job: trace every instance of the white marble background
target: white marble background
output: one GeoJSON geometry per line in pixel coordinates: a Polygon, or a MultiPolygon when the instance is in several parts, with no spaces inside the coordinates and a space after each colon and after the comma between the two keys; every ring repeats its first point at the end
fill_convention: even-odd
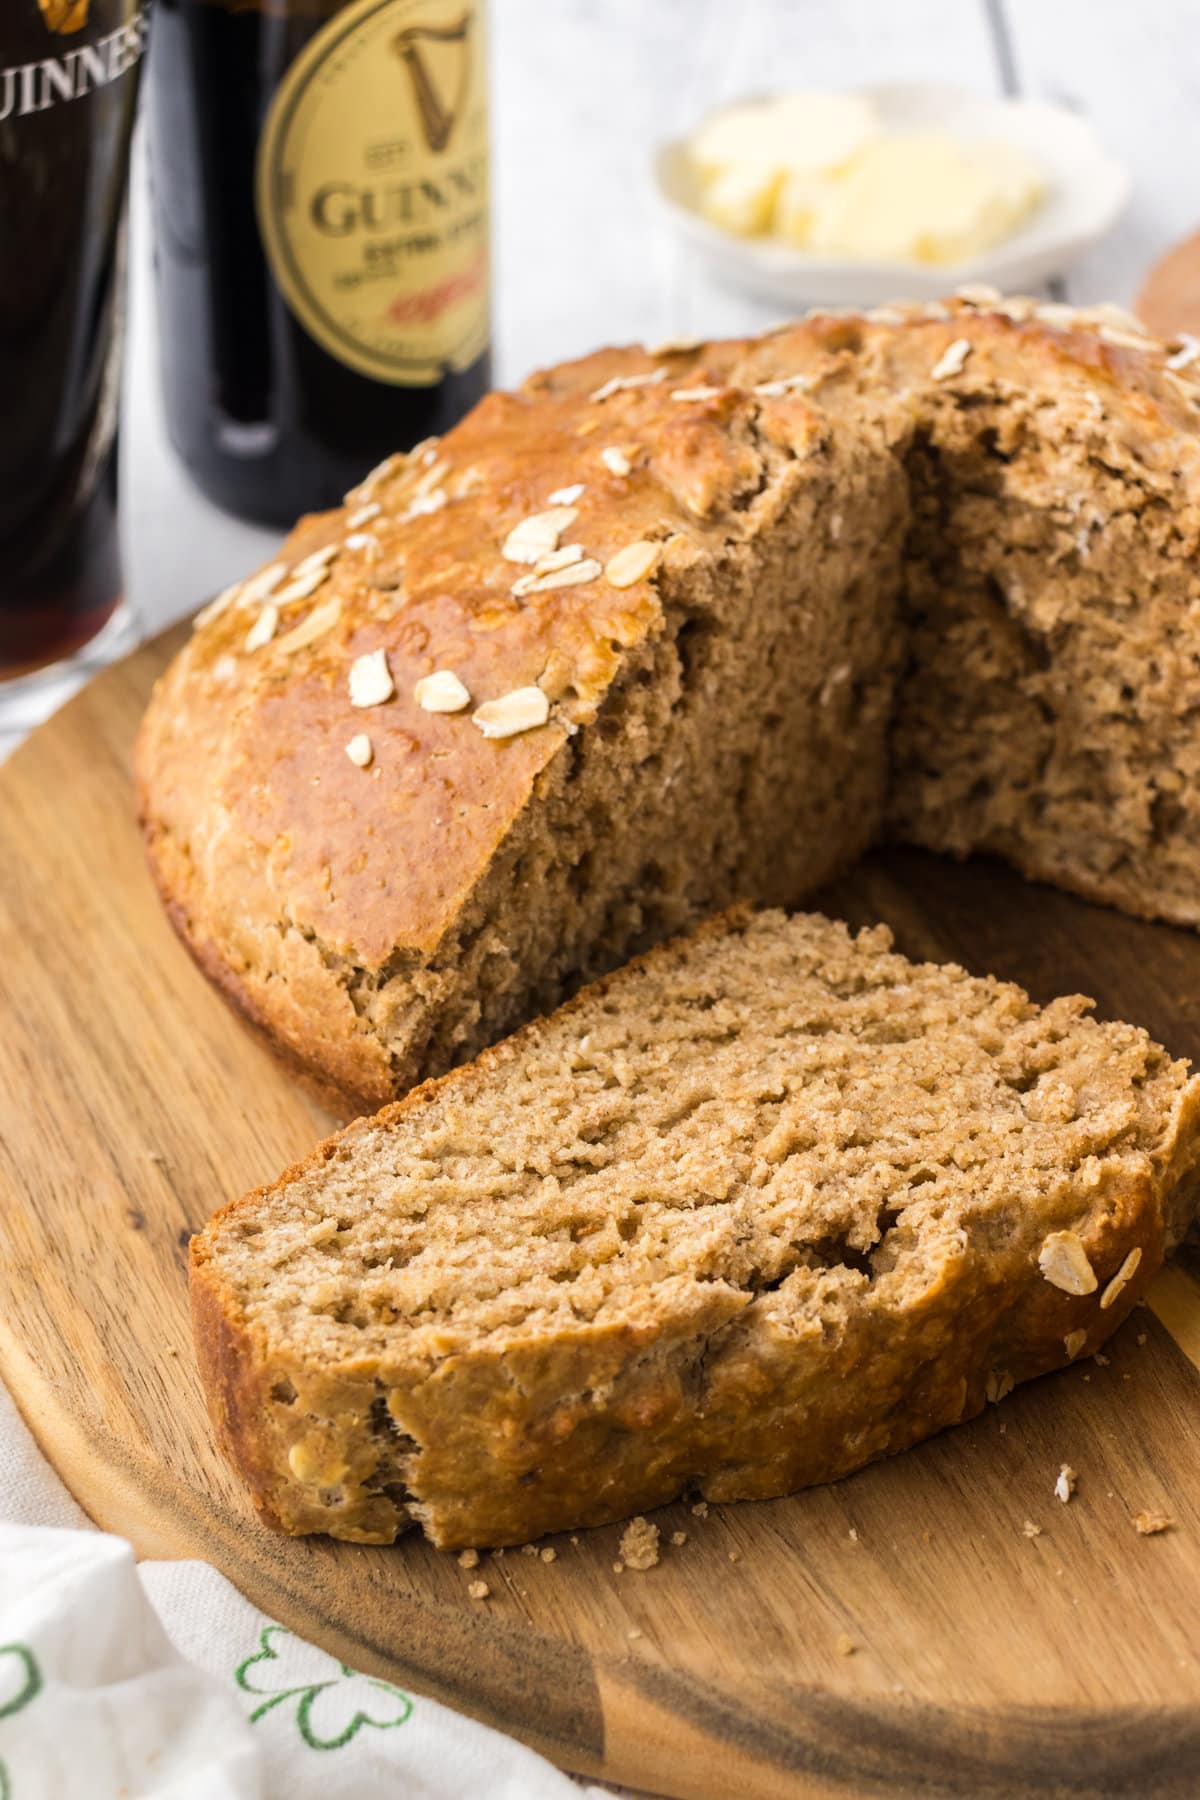
{"type": "MultiPolygon", "coordinates": [[[[690,125],[716,102],[768,88],[830,87],[886,79],[956,80],[988,95],[1007,91],[1052,98],[1084,110],[1136,178],[1132,206],[1112,235],[1068,280],[1067,298],[1130,301],[1150,260],[1173,240],[1200,224],[1200,0],[796,0],[491,0],[497,379],[509,385],[532,367],[610,341],[744,330],[776,313],[707,284],[658,226],[647,171],[653,145],[690,125]]],[[[123,467],[126,562],[129,596],[144,634],[161,628],[270,553],[276,536],[225,517],[195,492],[168,446],[159,401],[151,255],[143,169],[135,179],[123,467]]]]}

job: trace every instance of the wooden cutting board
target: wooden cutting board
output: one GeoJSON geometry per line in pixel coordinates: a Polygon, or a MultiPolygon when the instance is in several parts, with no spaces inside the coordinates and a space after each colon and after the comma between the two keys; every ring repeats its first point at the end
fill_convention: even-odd
{"type": "MultiPolygon", "coordinates": [[[[514,1552],[481,1560],[492,1598],[472,1603],[465,1570],[412,1537],[389,1549],[278,1539],[257,1524],[238,1484],[213,1451],[190,1351],[185,1298],[186,1240],[212,1208],[299,1157],[328,1125],[206,985],[172,935],[152,893],[132,815],[129,745],[152,681],[176,640],[170,635],[102,676],[0,769],[0,1370],[44,1449],[97,1523],[131,1538],[143,1556],[208,1558],[264,1610],[360,1669],[441,1699],[522,1738],[566,1767],[675,1796],[1123,1796],[1195,1798],[1200,1783],[1200,1264],[1176,1262],[1111,1345],[1109,1357],[1027,1386],[975,1422],[829,1489],[692,1516],[686,1504],[662,1509],[663,1561],[646,1574],[614,1572],[618,1526],[554,1540],[554,1562],[514,1552]],[[1145,1509],[1169,1512],[1177,1528],[1141,1537],[1131,1518],[1145,1509]],[[1078,1492],[1066,1506],[1052,1492],[1062,1462],[1078,1470],[1078,1492]]],[[[1097,995],[1103,1011],[1141,1020],[1176,1052],[1200,1054],[1200,936],[1134,921],[1027,884],[987,862],[957,866],[902,851],[870,858],[826,900],[855,922],[887,918],[905,949],[1020,978],[1040,999],[1078,986],[1097,995]]]]}

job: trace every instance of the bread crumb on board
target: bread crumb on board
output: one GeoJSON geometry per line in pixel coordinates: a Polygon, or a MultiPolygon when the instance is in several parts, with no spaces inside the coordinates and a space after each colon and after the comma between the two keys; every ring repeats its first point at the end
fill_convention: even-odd
{"type": "Polygon", "coordinates": [[[839,1655],[848,1657],[856,1654],[857,1646],[847,1634],[841,1633],[835,1641],[835,1649],[839,1655]]]}
{"type": "Polygon", "coordinates": [[[457,1559],[460,1566],[464,1569],[475,1569],[479,1563],[479,1551],[474,1547],[462,1550],[459,1554],[457,1559]]]}
{"type": "Polygon", "coordinates": [[[482,1602],[490,1596],[490,1587],[486,1581],[479,1579],[468,1584],[468,1594],[473,1601],[482,1602]]]}
{"type": "Polygon", "coordinates": [[[1022,1529],[1022,1533],[1026,1538],[1031,1540],[1036,1538],[1042,1534],[1042,1528],[1031,1520],[1027,1519],[1023,1522],[1022,1529]]]}
{"type": "Polygon", "coordinates": [[[1160,1511],[1145,1510],[1133,1515],[1132,1522],[1137,1533],[1141,1535],[1155,1535],[1174,1529],[1176,1521],[1170,1516],[1160,1511]]]}
{"type": "Polygon", "coordinates": [[[619,1554],[624,1566],[638,1572],[643,1572],[657,1565],[659,1558],[659,1528],[651,1523],[643,1516],[639,1515],[630,1521],[622,1534],[619,1545],[619,1554]]]}
{"type": "Polygon", "coordinates": [[[1077,1483],[1077,1473],[1068,1463],[1062,1463],[1054,1488],[1055,1497],[1065,1504],[1069,1502],[1076,1489],[1077,1483]]]}

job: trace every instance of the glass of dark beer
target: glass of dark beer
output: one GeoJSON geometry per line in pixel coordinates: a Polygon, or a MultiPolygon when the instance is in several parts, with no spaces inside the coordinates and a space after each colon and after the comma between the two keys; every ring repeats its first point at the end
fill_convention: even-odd
{"type": "Polygon", "coordinates": [[[127,177],[139,68],[149,23],[148,0],[4,0],[0,10],[0,505],[0,739],[37,722],[77,684],[81,670],[106,660],[132,636],[122,591],[116,512],[116,460],[127,177]]]}

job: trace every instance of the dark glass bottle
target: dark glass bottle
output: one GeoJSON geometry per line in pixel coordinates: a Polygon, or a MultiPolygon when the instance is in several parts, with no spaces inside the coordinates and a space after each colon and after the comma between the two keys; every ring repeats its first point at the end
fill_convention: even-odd
{"type": "Polygon", "coordinates": [[[332,505],[380,458],[450,426],[489,386],[487,112],[484,0],[157,0],[151,50],[150,123],[163,379],[171,438],[200,487],[217,503],[244,516],[285,526],[304,510],[332,505]]]}

